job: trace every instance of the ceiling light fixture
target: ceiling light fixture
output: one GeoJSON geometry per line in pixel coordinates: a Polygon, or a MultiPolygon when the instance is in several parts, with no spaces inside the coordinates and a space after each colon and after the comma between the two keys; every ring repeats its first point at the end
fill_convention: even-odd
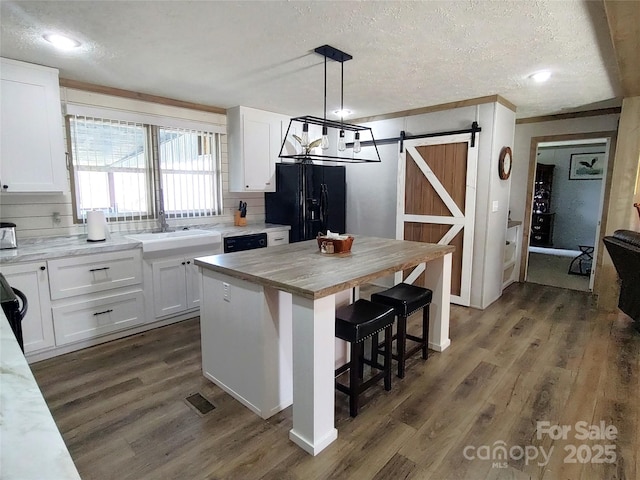
{"type": "Polygon", "coordinates": [[[344,71],[344,62],[351,60],[352,56],[328,45],[324,45],[313,50],[324,57],[324,114],[323,118],[312,116],[295,117],[291,119],[278,157],[299,162],[325,161],[353,163],[380,162],[380,157],[371,128],[344,122],[344,116],[351,111],[344,110],[343,101],[344,71]],[[341,101],[340,110],[333,112],[340,116],[340,120],[327,120],[327,110],[326,106],[327,94],[327,58],[341,63],[341,101]],[[295,153],[288,153],[287,145],[295,144],[290,141],[290,137],[294,138],[301,148],[301,152],[296,148],[295,153]],[[373,146],[375,151],[375,157],[372,150],[367,151],[370,155],[361,154],[363,146],[373,146]],[[321,136],[316,140],[310,142],[310,132],[321,136]],[[297,136],[295,132],[301,132],[301,137],[297,136]],[[347,132],[349,136],[349,143],[347,143],[347,132]],[[332,144],[330,136],[334,139],[332,144]]]}
{"type": "Polygon", "coordinates": [[[343,109],[341,110],[336,110],[333,112],[336,116],[341,117],[346,117],[352,114],[352,111],[347,109],[343,109]]]}
{"type": "Polygon", "coordinates": [[[541,83],[545,82],[550,79],[551,75],[551,71],[541,71],[530,75],[529,78],[530,78],[536,82],[541,83]]]}
{"type": "Polygon", "coordinates": [[[80,42],[74,39],[67,37],[63,35],[53,33],[43,35],[43,38],[57,48],[63,50],[70,50],[78,47],[82,44],[80,42]]]}

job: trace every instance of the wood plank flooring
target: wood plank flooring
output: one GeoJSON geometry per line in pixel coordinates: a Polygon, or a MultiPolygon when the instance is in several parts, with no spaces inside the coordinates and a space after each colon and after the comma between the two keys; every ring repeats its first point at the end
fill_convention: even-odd
{"type": "MultiPolygon", "coordinates": [[[[292,424],[290,407],[265,422],[201,376],[199,321],[194,319],[34,364],[32,369],[83,479],[473,479],[572,479],[640,479],[640,335],[625,315],[598,312],[587,293],[529,284],[514,284],[506,290],[502,298],[484,311],[453,306],[451,326],[452,347],[441,353],[432,352],[428,361],[410,359],[405,380],[394,379],[392,391],[386,393],[382,386],[368,390],[357,418],[349,418],[347,397],[336,392],[336,424],[340,437],[317,457],[310,457],[287,439],[292,424]],[[576,439],[576,423],[581,421],[588,425],[613,425],[618,431],[616,440],[576,439]],[[539,420],[572,428],[565,439],[536,434],[539,420]],[[217,407],[203,416],[184,399],[198,392],[217,407]],[[614,445],[614,462],[602,464],[604,445],[614,445]],[[500,445],[507,448],[507,457],[498,457],[500,445]]],[[[411,328],[418,327],[420,313],[411,318],[411,328]]]]}

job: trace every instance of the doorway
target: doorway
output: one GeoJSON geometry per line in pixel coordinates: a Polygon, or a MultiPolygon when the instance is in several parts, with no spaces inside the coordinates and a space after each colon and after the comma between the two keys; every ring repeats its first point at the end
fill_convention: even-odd
{"type": "Polygon", "coordinates": [[[612,132],[603,132],[599,134],[570,135],[532,139],[532,160],[530,168],[527,217],[529,227],[522,243],[528,247],[524,250],[526,254],[521,273],[521,280],[575,290],[592,291],[595,279],[608,170],[612,132]]]}

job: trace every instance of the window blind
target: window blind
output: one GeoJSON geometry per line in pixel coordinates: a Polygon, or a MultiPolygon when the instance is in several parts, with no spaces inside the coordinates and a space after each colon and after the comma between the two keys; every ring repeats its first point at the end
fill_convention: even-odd
{"type": "Polygon", "coordinates": [[[165,213],[170,218],[185,218],[215,215],[222,213],[222,195],[220,154],[216,134],[208,132],[179,129],[158,128],[158,156],[163,198],[163,205],[165,213]]]}
{"type": "Polygon", "coordinates": [[[218,215],[222,213],[222,182],[220,141],[219,134],[207,131],[150,125],[134,122],[94,117],[67,115],[71,152],[71,163],[76,217],[79,222],[84,222],[88,210],[102,210],[109,221],[137,221],[157,218],[162,211],[166,218],[191,218],[218,215]]]}
{"type": "Polygon", "coordinates": [[[151,171],[146,131],[143,124],[108,119],[74,116],[69,119],[73,182],[75,187],[76,213],[79,221],[85,221],[87,210],[102,210],[109,221],[127,221],[140,220],[152,216],[151,185],[151,171]]]}

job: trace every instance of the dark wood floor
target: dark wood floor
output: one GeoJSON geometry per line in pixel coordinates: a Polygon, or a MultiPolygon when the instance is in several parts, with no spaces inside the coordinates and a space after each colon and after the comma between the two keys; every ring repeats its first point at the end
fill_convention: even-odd
{"type": "Polygon", "coordinates": [[[451,327],[452,346],[443,353],[432,353],[428,361],[410,360],[405,380],[394,379],[393,391],[385,392],[382,387],[369,390],[358,418],[350,419],[345,395],[336,394],[337,440],[317,457],[310,457],[287,439],[292,424],[290,407],[265,422],[201,376],[199,322],[195,319],[34,364],[33,371],[83,479],[406,479],[635,479],[640,477],[640,335],[632,329],[627,316],[595,312],[589,294],[532,284],[513,284],[500,300],[484,311],[453,307],[451,327]],[[575,423],[614,425],[619,432],[615,440],[576,440],[575,423]],[[535,434],[538,420],[572,427],[565,441],[535,434]],[[197,391],[217,406],[212,412],[202,416],[184,399],[197,391]],[[615,462],[600,463],[605,445],[614,445],[615,462]],[[510,451],[505,461],[489,452],[502,445],[510,451]],[[541,456],[530,462],[518,456],[525,449],[541,456]],[[547,464],[543,465],[542,449],[552,452],[547,464]]]}

